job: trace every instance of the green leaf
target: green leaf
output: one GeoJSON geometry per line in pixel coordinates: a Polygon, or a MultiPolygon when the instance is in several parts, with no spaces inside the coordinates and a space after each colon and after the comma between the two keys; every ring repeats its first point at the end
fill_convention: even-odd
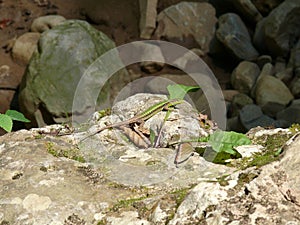
{"type": "Polygon", "coordinates": [[[13,120],[24,122],[29,122],[31,121],[26,118],[25,117],[23,114],[15,110],[7,110],[5,114],[10,117],[11,117],[12,121],[13,120]]]}
{"type": "Polygon", "coordinates": [[[191,92],[199,90],[201,88],[198,86],[188,86],[180,84],[175,84],[173,85],[169,85],[168,84],[167,89],[169,93],[169,99],[184,99],[185,95],[189,92],[191,92]]]}
{"type": "Polygon", "coordinates": [[[13,124],[12,120],[10,116],[4,114],[0,114],[0,127],[4,129],[6,132],[10,132],[12,130],[12,126],[13,124]]]}
{"type": "Polygon", "coordinates": [[[239,133],[231,131],[232,132],[220,131],[215,131],[210,137],[210,138],[208,142],[212,147],[214,151],[219,152],[226,152],[233,155],[236,155],[237,153],[233,148],[237,146],[251,144],[251,141],[246,135],[239,133]]]}

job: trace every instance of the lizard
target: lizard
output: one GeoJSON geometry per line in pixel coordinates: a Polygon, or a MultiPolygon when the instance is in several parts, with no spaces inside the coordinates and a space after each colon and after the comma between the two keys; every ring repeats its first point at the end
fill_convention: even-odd
{"type": "Polygon", "coordinates": [[[158,103],[154,105],[149,107],[149,108],[142,112],[127,120],[115,123],[101,128],[97,131],[83,138],[80,142],[81,142],[92,136],[97,134],[106,129],[118,127],[120,127],[135,123],[141,123],[147,120],[153,116],[161,111],[166,110],[170,110],[170,108],[178,104],[180,104],[184,101],[183,100],[173,99],[168,99],[170,100],[165,100],[158,103]]]}

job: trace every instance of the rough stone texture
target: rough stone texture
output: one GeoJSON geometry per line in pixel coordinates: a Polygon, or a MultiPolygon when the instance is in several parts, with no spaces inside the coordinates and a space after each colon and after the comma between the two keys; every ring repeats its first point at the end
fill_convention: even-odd
{"type": "Polygon", "coordinates": [[[247,29],[245,25],[241,19],[237,14],[231,13],[226,13],[219,17],[218,24],[219,26],[216,32],[217,39],[228,49],[230,53],[234,55],[237,59],[242,60],[253,60],[257,58],[259,54],[253,46],[251,42],[251,38],[247,29]]]}
{"type": "Polygon", "coordinates": [[[158,0],[139,0],[140,12],[140,37],[146,39],[150,39],[156,27],[157,5],[158,0]]]}
{"type": "MultiPolygon", "coordinates": [[[[280,161],[258,168],[252,167],[244,170],[211,163],[206,161],[196,153],[178,167],[174,165],[175,150],[170,148],[159,148],[139,149],[123,138],[114,139],[121,132],[113,129],[104,131],[83,142],[79,142],[83,136],[88,135],[96,126],[92,126],[86,133],[83,127],[70,134],[59,136],[53,135],[53,131],[68,132],[68,128],[59,124],[45,127],[11,133],[0,137],[0,155],[1,159],[0,176],[0,224],[106,224],[110,225],[129,224],[150,224],[219,224],[228,223],[235,224],[239,222],[246,224],[285,224],[299,221],[300,180],[299,175],[300,158],[298,152],[300,145],[300,138],[295,135],[287,144],[283,144],[283,153],[280,161]]],[[[163,137],[171,141],[169,134],[182,129],[184,139],[201,131],[208,132],[197,123],[197,112],[187,103],[183,103],[172,111],[163,131],[163,137]]],[[[139,94],[116,104],[113,109],[114,115],[99,119],[99,114],[95,113],[88,125],[102,125],[117,114],[125,117],[167,97],[162,95],[139,94]]],[[[284,135],[290,133],[290,130],[279,129],[271,130],[257,129],[248,133],[248,137],[266,139],[267,135],[279,134],[284,135]]],[[[250,148],[252,153],[265,151],[259,146],[239,146],[240,151],[248,157],[250,148]]],[[[163,121],[165,111],[146,121],[149,126],[155,125],[156,120],[163,121]]],[[[180,156],[182,160],[194,150],[188,145],[184,145],[180,156]]]]}
{"type": "Polygon", "coordinates": [[[270,76],[266,75],[259,78],[256,85],[255,92],[255,98],[258,105],[263,106],[268,103],[272,102],[273,103],[277,103],[286,106],[289,102],[293,100],[294,98],[292,94],[285,84],[280,80],[272,76],[270,76]]]}
{"type": "Polygon", "coordinates": [[[29,32],[20,36],[16,41],[13,47],[12,51],[12,55],[15,61],[23,65],[27,65],[28,64],[33,53],[36,49],[37,47],[37,43],[40,37],[40,33],[34,32],[29,32]]]}
{"type": "Polygon", "coordinates": [[[55,15],[46,15],[48,16],[44,16],[36,18],[33,22],[31,26],[31,31],[34,32],[39,32],[41,33],[47,30],[51,29],[57,25],[58,25],[66,20],[63,16],[55,15]]]}
{"type": "Polygon", "coordinates": [[[211,40],[214,35],[215,29],[215,25],[217,21],[215,14],[215,9],[211,5],[207,3],[187,2],[183,2],[169,7],[164,10],[158,15],[157,19],[158,23],[157,28],[155,32],[155,37],[162,39],[166,39],[170,41],[174,41],[178,40],[183,45],[187,47],[195,47],[199,46],[201,50],[207,53],[209,49],[209,45],[211,40]]]}
{"type": "MultiPolygon", "coordinates": [[[[32,122],[32,126],[41,126],[54,122],[66,122],[71,118],[65,118],[71,115],[74,95],[78,82],[89,66],[92,63],[102,54],[115,47],[114,43],[105,35],[101,32],[96,30],[86,22],[77,20],[68,20],[50,30],[46,31],[42,34],[38,44],[38,51],[34,54],[25,74],[21,84],[19,100],[22,111],[32,122]]],[[[93,74],[94,84],[103,74],[99,68],[94,68],[98,70],[97,74],[93,74]]],[[[81,111],[76,111],[79,115],[82,111],[86,110],[88,99],[85,99],[81,106],[81,111]]],[[[93,87],[89,86],[87,91],[94,91],[93,87]]],[[[119,63],[116,59],[113,63],[119,63]]],[[[120,73],[125,73],[123,69],[120,73]]]]}
{"type": "Polygon", "coordinates": [[[228,185],[222,186],[218,184],[200,182],[183,201],[177,210],[174,218],[168,223],[173,225],[178,224],[264,224],[268,225],[277,224],[299,224],[300,220],[299,204],[300,192],[300,182],[298,174],[300,162],[298,157],[295,157],[299,149],[300,140],[299,136],[290,146],[284,148],[285,153],[283,158],[279,162],[275,162],[258,169],[253,168],[246,171],[240,171],[231,175],[228,180],[228,185]]]}
{"type": "MultiPolygon", "coordinates": [[[[208,162],[195,153],[187,162],[180,164],[177,169],[174,163],[175,153],[174,149],[166,148],[159,148],[139,149],[131,143],[120,137],[120,132],[116,130],[107,130],[83,142],[79,143],[82,137],[91,133],[80,131],[70,135],[60,136],[45,134],[55,130],[67,131],[64,126],[54,125],[48,127],[33,129],[29,131],[23,130],[0,137],[0,154],[1,158],[0,179],[0,212],[0,223],[8,222],[12,224],[62,224],[66,221],[76,220],[88,224],[99,224],[102,220],[106,224],[148,224],[159,219],[159,208],[155,209],[161,200],[161,208],[168,217],[175,213],[176,205],[175,197],[172,197],[172,193],[183,188],[187,188],[199,180],[212,179],[233,171],[233,168],[208,162]],[[132,208],[127,208],[126,201],[136,201],[138,205],[132,208]],[[141,218],[141,213],[142,208],[154,214],[141,218]],[[84,156],[86,163],[69,159],[79,159],[84,156]],[[168,212],[165,206],[171,210],[168,212]]],[[[189,104],[185,103],[172,111],[163,133],[163,140],[171,140],[171,136],[181,129],[183,138],[192,137],[192,135],[204,135],[206,131],[197,124],[197,113],[189,104]]],[[[140,94],[116,104],[112,111],[118,115],[131,116],[133,111],[140,111],[156,102],[166,98],[166,96],[156,95],[144,95],[140,94]]],[[[146,122],[145,126],[153,126],[164,119],[166,111],[146,122]]],[[[189,148],[184,148],[179,158],[183,159],[193,151],[189,148]]],[[[110,121],[111,116],[96,122],[103,125],[105,121],[110,121]]],[[[94,124],[97,120],[95,116],[89,123],[94,124]]],[[[94,131],[95,126],[88,130],[94,131]]]]}
{"type": "Polygon", "coordinates": [[[270,53],[273,56],[287,56],[291,48],[295,45],[298,40],[300,33],[300,22],[299,18],[300,14],[300,1],[287,0],[282,3],[270,13],[267,17],[262,20],[257,24],[254,36],[254,42],[256,47],[262,51],[270,53]]]}
{"type": "Polygon", "coordinates": [[[249,94],[255,83],[258,76],[259,76],[260,70],[257,64],[250,62],[246,61],[242,61],[234,70],[232,73],[231,78],[231,82],[234,88],[242,93],[249,94]]]}

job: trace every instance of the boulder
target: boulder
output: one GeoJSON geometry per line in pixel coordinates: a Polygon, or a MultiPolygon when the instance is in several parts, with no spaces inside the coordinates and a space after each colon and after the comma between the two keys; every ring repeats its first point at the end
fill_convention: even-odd
{"type": "Polygon", "coordinates": [[[291,92],[285,84],[280,80],[272,76],[267,75],[260,77],[259,80],[258,79],[255,90],[255,98],[258,105],[263,106],[268,103],[272,102],[273,103],[282,104],[280,105],[286,106],[289,102],[293,100],[294,98],[291,92]]]}
{"type": "MultiPolygon", "coordinates": [[[[290,129],[254,129],[247,133],[248,137],[262,145],[239,146],[237,149],[246,157],[239,159],[230,159],[231,166],[217,164],[207,161],[196,152],[189,143],[182,144],[178,156],[176,147],[139,149],[123,136],[121,129],[107,129],[80,143],[81,138],[89,135],[91,130],[98,128],[111,120],[119,120],[123,116],[129,116],[168,96],[140,94],[117,103],[114,107],[116,114],[93,120],[82,126],[79,132],[71,132],[67,126],[55,125],[9,133],[0,137],[1,168],[0,173],[0,220],[2,224],[161,224],[175,225],[204,224],[296,224],[299,219],[300,180],[299,175],[300,159],[299,155],[300,141],[299,135],[292,136],[290,129]],[[182,159],[182,164],[174,165],[174,157],[182,159]],[[266,153],[265,157],[256,156],[255,152],[266,153]],[[92,126],[86,131],[86,125],[92,126]],[[59,132],[60,136],[55,135],[55,131],[59,132]],[[280,154],[277,158],[274,154],[280,154]]],[[[162,138],[174,142],[180,133],[183,141],[194,136],[207,135],[210,129],[200,127],[198,113],[186,101],[170,112],[170,118],[165,124],[162,138]]],[[[165,119],[166,111],[162,111],[146,121],[145,126],[158,124],[165,119]]],[[[196,147],[205,149],[210,147],[199,142],[196,147]]]]}
{"type": "Polygon", "coordinates": [[[257,58],[256,62],[260,69],[262,69],[265,64],[268,63],[272,63],[272,57],[268,55],[261,55],[257,58]]]}
{"type": "Polygon", "coordinates": [[[215,10],[212,5],[208,3],[188,2],[182,2],[175,5],[169,7],[165,9],[158,15],[157,20],[158,24],[155,33],[155,37],[161,39],[165,39],[171,41],[176,42],[176,39],[182,45],[186,47],[199,47],[203,52],[207,53],[209,49],[209,45],[211,40],[214,35],[215,30],[215,26],[217,19],[215,16],[215,10]]]}
{"type": "MultiPolygon", "coordinates": [[[[114,43],[103,33],[95,29],[86,22],[77,20],[70,20],[64,22],[50,30],[46,31],[42,34],[38,44],[38,50],[33,56],[27,69],[21,84],[20,89],[19,101],[22,112],[32,121],[31,126],[41,126],[55,122],[67,122],[71,119],[74,95],[79,81],[89,66],[102,54],[115,47],[114,43]]],[[[97,95],[100,89],[99,84],[96,84],[96,80],[101,78],[103,74],[99,68],[87,71],[92,72],[94,81],[90,83],[86,91],[92,92],[93,90],[97,95]],[[98,87],[91,87],[94,85],[98,87]]],[[[82,103],[80,109],[76,109],[78,114],[82,114],[90,106],[91,100],[85,99],[82,103]]],[[[122,69],[120,73],[126,73],[122,69]]],[[[114,63],[119,63],[116,59],[114,63]]]]}
{"type": "Polygon", "coordinates": [[[275,8],[281,3],[285,0],[252,0],[252,1],[255,6],[263,16],[266,16],[275,8]]]}
{"type": "Polygon", "coordinates": [[[299,98],[300,96],[300,78],[299,76],[295,76],[291,83],[290,88],[292,94],[297,98],[299,98]]]}
{"type": "MultiPolygon", "coordinates": [[[[287,151],[281,160],[267,165],[258,170],[254,169],[244,170],[236,173],[229,176],[225,185],[221,183],[216,185],[211,183],[203,182],[194,187],[187,197],[183,201],[178,208],[174,217],[168,224],[171,225],[181,224],[185,225],[192,224],[262,224],[270,225],[275,224],[296,224],[299,222],[298,215],[299,202],[294,200],[300,198],[299,178],[300,160],[298,156],[298,152],[300,147],[300,138],[298,137],[289,145],[285,145],[284,151],[287,151]],[[294,209],[287,210],[290,206],[294,209]]],[[[279,129],[278,133],[282,132],[283,134],[287,131],[279,129]]],[[[276,131],[271,129],[270,133],[276,131]]]]}
{"type": "Polygon", "coordinates": [[[251,38],[248,31],[246,26],[238,15],[233,13],[226,13],[219,17],[218,24],[218,28],[216,31],[216,36],[219,41],[224,45],[229,52],[239,60],[252,60],[256,59],[259,55],[257,51],[253,46],[251,42],[251,38]]]}
{"type": "Polygon", "coordinates": [[[136,42],[135,47],[138,48],[137,52],[139,52],[140,56],[141,63],[140,64],[141,70],[149,74],[152,74],[157,72],[161,70],[164,66],[165,59],[162,53],[162,51],[160,47],[154,44],[148,43],[143,43],[141,44],[137,43],[136,42]],[[150,58],[154,58],[158,61],[148,61],[146,60],[150,58]]]}
{"type": "Polygon", "coordinates": [[[297,43],[291,51],[290,59],[289,60],[288,67],[293,68],[294,72],[295,70],[295,75],[300,77],[300,38],[297,43]]]}
{"type": "Polygon", "coordinates": [[[237,90],[242,93],[249,94],[255,83],[257,78],[259,75],[260,71],[259,67],[255,63],[247,61],[242,61],[234,70],[232,73],[231,78],[231,82],[234,88],[237,90]]]}
{"type": "Polygon", "coordinates": [[[139,24],[140,30],[140,38],[149,39],[150,39],[156,27],[156,23],[157,9],[156,11],[157,5],[157,1],[159,0],[139,0],[140,12],[140,26],[139,24]]]}
{"type": "Polygon", "coordinates": [[[240,110],[245,106],[251,104],[253,104],[253,100],[247,95],[242,93],[238,93],[240,94],[235,95],[232,100],[231,107],[231,116],[235,116],[239,114],[239,110],[240,110]]]}
{"type": "Polygon", "coordinates": [[[261,14],[251,0],[235,0],[231,1],[235,7],[239,12],[239,14],[246,18],[249,21],[254,24],[255,24],[263,18],[261,14]]]}
{"type": "Polygon", "coordinates": [[[282,56],[286,57],[289,53],[291,48],[297,43],[294,43],[298,40],[300,33],[300,19],[299,21],[300,13],[300,1],[286,0],[277,7],[265,18],[258,23],[256,27],[253,41],[256,47],[260,50],[265,53],[269,53],[274,57],[278,56],[282,56]]]}
{"type": "Polygon", "coordinates": [[[37,43],[40,37],[40,33],[34,32],[30,32],[26,33],[17,38],[12,50],[12,55],[15,61],[23,65],[27,65],[28,64],[33,53],[36,49],[37,47],[37,43]]]}
{"type": "Polygon", "coordinates": [[[288,121],[290,124],[295,123],[300,123],[300,116],[299,118],[300,112],[300,99],[297,99],[292,101],[291,105],[281,111],[277,113],[277,119],[288,121]]]}
{"type": "Polygon", "coordinates": [[[268,116],[264,115],[260,107],[254,104],[250,104],[243,107],[240,111],[239,117],[242,125],[247,131],[251,129],[252,128],[259,126],[265,127],[274,126],[275,124],[275,120],[268,116]]]}
{"type": "Polygon", "coordinates": [[[37,32],[41,33],[47,30],[51,29],[57,25],[58,25],[66,20],[63,16],[57,15],[46,15],[48,16],[43,16],[36,18],[33,22],[31,26],[31,31],[33,32],[37,32]]]}

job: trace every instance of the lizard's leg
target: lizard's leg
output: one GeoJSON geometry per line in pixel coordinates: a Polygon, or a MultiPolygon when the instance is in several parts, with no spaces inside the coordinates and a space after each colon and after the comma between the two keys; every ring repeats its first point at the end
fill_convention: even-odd
{"type": "Polygon", "coordinates": [[[194,156],[195,153],[193,152],[189,154],[186,158],[180,161],[179,160],[182,150],[182,148],[183,144],[181,143],[180,143],[176,151],[175,160],[174,158],[174,163],[176,167],[177,168],[178,168],[178,164],[180,164],[186,162],[190,157],[194,156]]]}
{"type": "Polygon", "coordinates": [[[123,132],[133,143],[134,144],[138,147],[143,148],[147,148],[151,145],[149,145],[149,140],[144,140],[146,139],[141,138],[141,136],[130,128],[125,126],[122,126],[118,128],[123,131],[123,132]]]}
{"type": "Polygon", "coordinates": [[[135,132],[139,135],[142,140],[143,138],[143,141],[149,146],[147,147],[151,146],[151,142],[150,141],[139,129],[139,127],[144,123],[142,123],[138,126],[136,123],[133,128],[134,128],[135,132]]]}

